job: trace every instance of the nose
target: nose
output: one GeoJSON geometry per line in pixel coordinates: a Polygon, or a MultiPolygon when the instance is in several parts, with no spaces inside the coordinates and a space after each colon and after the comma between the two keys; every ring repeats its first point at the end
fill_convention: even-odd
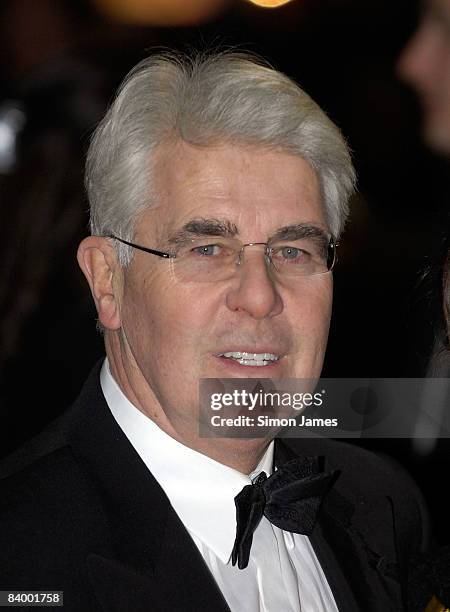
{"type": "Polygon", "coordinates": [[[402,79],[421,90],[427,87],[427,83],[431,82],[435,79],[436,65],[439,58],[438,48],[439,44],[438,39],[430,24],[422,23],[412,37],[403,50],[397,63],[397,70],[398,74],[402,79]]]}
{"type": "Polygon", "coordinates": [[[276,316],[283,311],[283,302],[269,269],[272,264],[267,262],[262,248],[251,247],[246,249],[245,256],[241,255],[241,262],[237,267],[237,272],[234,285],[230,287],[226,300],[228,308],[233,311],[246,313],[256,320],[276,316]]]}

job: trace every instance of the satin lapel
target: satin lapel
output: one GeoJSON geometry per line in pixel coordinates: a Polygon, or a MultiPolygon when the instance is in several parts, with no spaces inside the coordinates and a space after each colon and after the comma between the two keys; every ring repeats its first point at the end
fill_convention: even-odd
{"type": "MultiPolygon", "coordinates": [[[[321,508],[318,522],[310,540],[329,583],[339,609],[346,612],[361,610],[365,612],[398,612],[403,609],[401,590],[397,573],[395,541],[392,506],[389,499],[384,497],[370,503],[360,499],[357,507],[339,491],[339,478],[325,498],[321,508]]],[[[274,462],[278,465],[297,456],[282,440],[277,440],[274,462]]],[[[317,454],[317,441],[310,445],[304,440],[305,455],[317,454]]],[[[327,465],[325,460],[323,467],[325,471],[335,468],[327,465]]]]}
{"type": "MultiPolygon", "coordinates": [[[[393,531],[392,509],[388,499],[384,498],[373,504],[362,505],[356,509],[336,490],[329,493],[323,504],[319,520],[319,529],[312,539],[313,546],[317,545],[319,553],[328,547],[330,555],[329,560],[333,557],[339,568],[339,573],[335,574],[335,567],[331,564],[330,569],[333,580],[341,574],[345,579],[358,605],[358,609],[368,612],[398,612],[403,609],[400,585],[397,574],[394,529],[393,531]]],[[[327,555],[323,563],[327,564],[327,555]]]]}
{"type": "Polygon", "coordinates": [[[105,612],[121,612],[125,610],[182,611],[212,609],[222,612],[229,611],[217,586],[192,539],[172,508],[165,494],[122,432],[108,409],[99,384],[99,368],[95,369],[84,388],[81,396],[63,421],[67,439],[92,488],[92,500],[98,499],[96,510],[106,535],[104,544],[96,546],[86,560],[93,588],[105,612]]]}
{"type": "Polygon", "coordinates": [[[104,612],[123,612],[128,609],[137,612],[165,612],[169,610],[175,612],[198,612],[198,610],[212,610],[220,612],[230,612],[227,605],[196,548],[192,548],[189,535],[179,529],[177,516],[169,519],[165,535],[170,539],[170,545],[161,547],[161,554],[154,571],[143,571],[110,557],[105,557],[94,553],[88,556],[87,562],[91,583],[104,612]]]}

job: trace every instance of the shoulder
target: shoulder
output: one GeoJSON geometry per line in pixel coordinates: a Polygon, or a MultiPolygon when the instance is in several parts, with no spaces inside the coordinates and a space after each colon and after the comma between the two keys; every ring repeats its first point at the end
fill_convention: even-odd
{"type": "MultiPolygon", "coordinates": [[[[11,454],[0,461],[0,486],[8,486],[16,480],[26,479],[28,475],[48,469],[54,470],[56,474],[65,461],[74,461],[67,437],[67,431],[70,427],[71,422],[83,422],[86,414],[91,412],[103,399],[99,379],[102,362],[100,360],[93,368],[76,401],[63,414],[47,425],[43,431],[26,442],[11,454]]],[[[67,476],[73,475],[72,470],[67,476]]]]}
{"type": "Polygon", "coordinates": [[[56,526],[78,521],[80,516],[85,516],[85,507],[92,496],[92,489],[83,470],[65,439],[63,430],[57,420],[40,434],[26,443],[0,463],[0,522],[2,535],[6,537],[16,528],[25,529],[27,525],[31,529],[32,524],[39,524],[41,533],[56,526]]]}
{"type": "Polygon", "coordinates": [[[325,470],[337,470],[336,490],[355,507],[376,508],[382,500],[387,500],[390,504],[399,533],[403,533],[406,538],[413,534],[419,549],[427,548],[430,536],[428,511],[423,495],[414,481],[404,468],[389,456],[367,450],[351,443],[328,439],[282,440],[295,454],[305,454],[323,457],[325,470]]]}
{"type": "Polygon", "coordinates": [[[41,459],[45,464],[45,457],[51,455],[56,451],[63,449],[66,445],[63,433],[59,426],[58,419],[48,425],[43,431],[25,443],[9,455],[0,461],[0,485],[8,480],[9,477],[25,472],[34,465],[40,464],[41,459]]]}
{"type": "Polygon", "coordinates": [[[98,386],[99,368],[97,364],[78,398],[70,408],[50,424],[40,433],[0,462],[0,530],[7,533],[7,523],[11,526],[25,520],[27,525],[41,521],[41,529],[57,523],[53,520],[61,513],[61,524],[70,522],[71,517],[78,521],[77,515],[85,517],[86,506],[90,505],[96,488],[83,463],[75,452],[69,437],[74,423],[81,423],[84,428],[89,430],[89,422],[85,424],[86,416],[96,412],[98,401],[98,386]]]}
{"type": "Polygon", "coordinates": [[[102,504],[95,489],[65,440],[64,431],[57,421],[35,438],[30,441],[0,463],[0,565],[2,569],[0,577],[0,590],[9,588],[35,590],[49,589],[62,590],[73,603],[67,609],[90,610],[97,609],[91,592],[86,557],[93,546],[101,550],[109,546],[109,537],[102,504]]]}
{"type": "Polygon", "coordinates": [[[10,503],[13,498],[19,503],[20,496],[15,496],[14,491],[37,495],[41,506],[45,504],[48,495],[52,500],[62,498],[65,490],[74,487],[77,481],[81,481],[83,477],[69,443],[67,442],[63,425],[64,415],[51,423],[39,434],[28,441],[0,462],[0,514],[5,503],[10,503]]]}
{"type": "Polygon", "coordinates": [[[325,469],[339,470],[339,479],[341,486],[348,487],[356,494],[361,488],[365,496],[372,495],[395,493],[397,487],[417,490],[416,485],[404,469],[393,459],[386,455],[370,451],[351,443],[330,439],[288,439],[281,442],[297,455],[312,455],[323,457],[325,469]]]}

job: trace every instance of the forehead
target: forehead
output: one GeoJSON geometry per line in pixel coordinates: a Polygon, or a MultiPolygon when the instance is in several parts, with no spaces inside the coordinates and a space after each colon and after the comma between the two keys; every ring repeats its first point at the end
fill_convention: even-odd
{"type": "Polygon", "coordinates": [[[247,147],[228,144],[214,147],[195,147],[183,142],[160,147],[156,154],[152,172],[155,204],[144,217],[160,232],[173,230],[194,218],[215,218],[230,219],[238,228],[239,232],[249,231],[266,233],[289,224],[303,222],[313,223],[327,229],[321,199],[321,192],[318,177],[308,162],[297,156],[260,147],[247,147]]]}

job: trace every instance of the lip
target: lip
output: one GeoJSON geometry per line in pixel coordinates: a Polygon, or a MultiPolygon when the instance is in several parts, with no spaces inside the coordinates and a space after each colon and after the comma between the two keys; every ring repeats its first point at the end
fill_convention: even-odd
{"type": "Polygon", "coordinates": [[[224,373],[222,377],[246,377],[251,378],[255,377],[268,378],[279,376],[282,367],[282,363],[286,355],[278,349],[271,347],[243,348],[245,347],[231,348],[227,347],[226,349],[220,351],[214,355],[216,362],[224,373]],[[279,356],[279,359],[263,366],[253,366],[243,365],[233,359],[220,356],[229,352],[253,353],[262,354],[267,353],[279,356]]]}

